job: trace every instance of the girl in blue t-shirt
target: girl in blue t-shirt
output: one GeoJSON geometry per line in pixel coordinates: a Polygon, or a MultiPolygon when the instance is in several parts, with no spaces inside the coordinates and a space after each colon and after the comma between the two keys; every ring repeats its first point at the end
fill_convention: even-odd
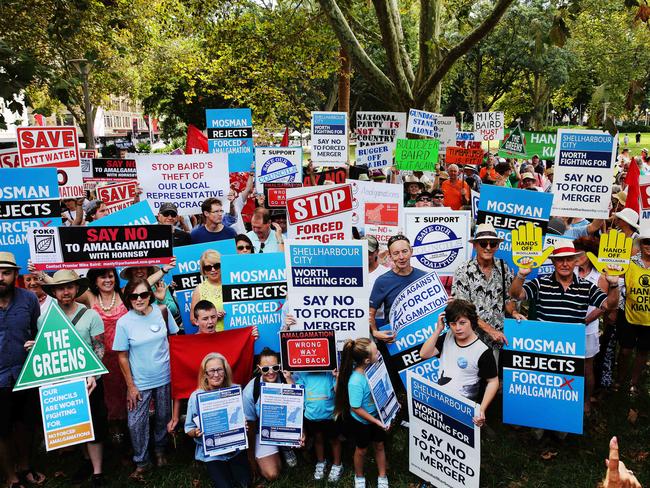
{"type": "Polygon", "coordinates": [[[346,341],[341,356],[339,373],[337,382],[335,412],[336,416],[343,416],[347,422],[351,436],[354,438],[356,448],[354,454],[355,488],[365,488],[366,484],[364,473],[364,462],[368,446],[373,443],[379,478],[377,482],[377,488],[388,488],[388,480],[386,474],[386,455],[384,445],[387,430],[389,426],[385,426],[377,416],[377,409],[372,397],[369,383],[364,373],[366,367],[378,360],[378,351],[376,345],[367,338],[346,341]]]}

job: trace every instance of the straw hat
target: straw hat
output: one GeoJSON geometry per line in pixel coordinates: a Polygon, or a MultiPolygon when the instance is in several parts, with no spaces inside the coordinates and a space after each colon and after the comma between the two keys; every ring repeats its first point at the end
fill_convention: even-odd
{"type": "Polygon", "coordinates": [[[73,270],[62,269],[57,271],[52,277],[45,276],[45,280],[42,286],[43,290],[50,296],[54,296],[54,288],[60,285],[75,283],[78,285],[78,291],[75,297],[76,299],[83,294],[88,288],[89,284],[87,278],[81,277],[73,270]]]}
{"type": "Polygon", "coordinates": [[[636,211],[631,208],[624,208],[624,209],[614,214],[617,218],[625,222],[631,226],[635,229],[639,230],[639,215],[636,211]]]}
{"type": "Polygon", "coordinates": [[[572,240],[566,239],[557,239],[555,245],[555,247],[553,251],[550,256],[551,258],[568,257],[578,256],[583,254],[583,251],[576,251],[572,240]]]}
{"type": "Polygon", "coordinates": [[[493,225],[488,223],[484,223],[477,226],[473,239],[470,239],[469,242],[473,243],[482,240],[494,240],[503,241],[503,238],[499,237],[493,225]]]}
{"type": "Polygon", "coordinates": [[[145,267],[149,268],[149,270],[147,276],[149,276],[159,271],[161,267],[157,266],[132,266],[130,267],[126,267],[121,270],[119,274],[119,277],[124,280],[129,280],[130,278],[128,275],[129,271],[136,267],[145,267]]]}
{"type": "Polygon", "coordinates": [[[0,252],[0,268],[20,269],[20,266],[17,265],[15,257],[13,253],[9,252],[4,252],[0,252]]]}
{"type": "Polygon", "coordinates": [[[526,172],[522,174],[521,175],[521,180],[523,181],[529,179],[534,180],[535,182],[536,178],[533,174],[534,173],[526,172]]]}

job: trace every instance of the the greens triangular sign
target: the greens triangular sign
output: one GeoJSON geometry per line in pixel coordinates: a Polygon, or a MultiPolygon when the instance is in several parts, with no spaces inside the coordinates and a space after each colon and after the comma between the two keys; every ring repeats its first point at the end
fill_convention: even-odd
{"type": "Polygon", "coordinates": [[[524,134],[519,125],[509,133],[509,134],[503,141],[500,147],[501,150],[505,150],[516,155],[526,156],[526,143],[524,134]]]}
{"type": "Polygon", "coordinates": [[[91,348],[76,331],[70,320],[54,300],[46,311],[42,325],[36,337],[35,343],[28,356],[14,387],[14,391],[32,388],[65,380],[107,373],[107,370],[91,348]]]}

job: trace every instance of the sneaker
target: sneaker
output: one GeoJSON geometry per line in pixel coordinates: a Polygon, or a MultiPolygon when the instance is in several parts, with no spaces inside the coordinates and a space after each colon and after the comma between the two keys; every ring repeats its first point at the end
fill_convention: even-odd
{"type": "Polygon", "coordinates": [[[89,460],[85,460],[79,467],[75,473],[71,476],[70,481],[74,484],[80,484],[84,482],[90,478],[94,470],[92,464],[89,460]]]}
{"type": "Polygon", "coordinates": [[[343,469],[343,465],[341,464],[339,465],[332,465],[331,469],[330,470],[328,478],[328,482],[333,483],[337,483],[340,479],[343,469]]]}
{"type": "Polygon", "coordinates": [[[389,488],[389,485],[388,478],[385,476],[381,477],[378,477],[377,482],[377,488],[389,488]]]}
{"type": "Polygon", "coordinates": [[[366,482],[365,477],[359,477],[355,476],[354,483],[354,488],[366,488],[366,482]]]}
{"type": "Polygon", "coordinates": [[[401,421],[400,425],[403,427],[408,429],[410,424],[409,423],[408,421],[404,420],[402,421],[401,421]]]}
{"type": "Polygon", "coordinates": [[[325,474],[325,470],[327,466],[327,462],[325,461],[321,461],[323,462],[318,462],[315,467],[314,476],[314,480],[321,480],[324,478],[325,474]]]}
{"type": "Polygon", "coordinates": [[[298,462],[297,463],[297,458],[295,454],[292,449],[283,449],[282,452],[285,461],[288,467],[293,468],[297,466],[298,462]]]}

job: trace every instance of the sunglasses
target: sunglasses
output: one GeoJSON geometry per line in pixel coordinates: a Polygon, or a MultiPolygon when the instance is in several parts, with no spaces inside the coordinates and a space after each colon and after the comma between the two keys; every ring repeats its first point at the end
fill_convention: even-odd
{"type": "Polygon", "coordinates": [[[252,246],[248,245],[239,245],[241,246],[237,246],[236,248],[238,251],[247,250],[252,250],[253,248],[252,246]]]}
{"type": "Polygon", "coordinates": [[[212,270],[216,271],[220,270],[220,263],[216,263],[218,264],[208,264],[203,266],[203,271],[207,272],[214,271],[212,270]]]}
{"type": "Polygon", "coordinates": [[[177,217],[177,213],[175,211],[169,210],[167,211],[161,212],[161,216],[162,215],[165,217],[177,217]]]}
{"type": "Polygon", "coordinates": [[[650,239],[642,239],[641,241],[642,245],[650,245],[650,239]]]}
{"type": "Polygon", "coordinates": [[[416,200],[418,201],[423,201],[427,202],[432,200],[431,199],[427,197],[421,197],[416,200]]]}
{"type": "Polygon", "coordinates": [[[443,195],[439,195],[437,196],[433,196],[433,199],[443,199],[444,197],[443,195]]]}
{"type": "Polygon", "coordinates": [[[500,241],[494,240],[481,240],[480,239],[479,244],[481,248],[486,249],[488,246],[492,248],[498,248],[499,246],[500,241]]]}
{"type": "Polygon", "coordinates": [[[143,299],[143,300],[148,298],[151,296],[151,292],[144,292],[140,293],[132,293],[127,296],[130,301],[134,301],[139,299],[143,299]]]}
{"type": "Polygon", "coordinates": [[[277,365],[269,366],[258,366],[262,374],[267,374],[271,372],[272,371],[276,373],[280,371],[281,370],[281,366],[282,365],[278,364],[277,365]]]}

